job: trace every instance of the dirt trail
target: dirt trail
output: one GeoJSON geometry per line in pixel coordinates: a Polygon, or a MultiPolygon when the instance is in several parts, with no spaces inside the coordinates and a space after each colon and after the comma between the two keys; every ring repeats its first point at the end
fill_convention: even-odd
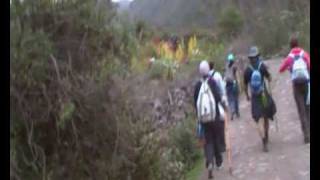
{"type": "MultiPolygon", "coordinates": [[[[296,107],[293,97],[291,83],[287,72],[280,76],[277,71],[280,64],[280,59],[265,62],[272,73],[273,83],[273,88],[272,92],[277,108],[277,114],[279,129],[276,133],[275,122],[270,122],[269,149],[268,153],[262,152],[262,143],[257,131],[254,126],[251,116],[250,103],[243,97],[240,98],[240,110],[241,118],[230,121],[230,131],[232,147],[233,177],[228,172],[228,164],[224,153],[224,169],[220,170],[214,170],[214,179],[221,180],[294,180],[305,180],[310,179],[310,144],[304,144],[296,107]]],[[[203,164],[203,171],[199,179],[203,180],[207,180],[207,171],[203,164]]]]}

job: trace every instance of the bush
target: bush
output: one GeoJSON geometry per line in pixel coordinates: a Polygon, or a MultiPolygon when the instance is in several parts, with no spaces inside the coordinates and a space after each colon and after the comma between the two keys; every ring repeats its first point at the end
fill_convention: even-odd
{"type": "Polygon", "coordinates": [[[195,136],[196,121],[192,118],[189,118],[184,121],[180,122],[174,127],[170,133],[170,147],[174,148],[179,152],[177,158],[179,160],[185,165],[184,171],[187,171],[191,169],[196,161],[200,158],[201,152],[200,154],[200,150],[197,146],[197,140],[195,136]]]}
{"type": "MultiPolygon", "coordinates": [[[[135,51],[134,47],[136,42],[129,32],[134,32],[128,28],[123,28],[121,32],[113,20],[113,10],[109,1],[104,1],[99,4],[92,0],[60,1],[55,3],[45,1],[13,1],[10,7],[10,111],[12,115],[10,119],[10,177],[14,179],[65,179],[128,179],[156,179],[159,174],[168,174],[165,169],[157,167],[161,157],[159,145],[152,135],[151,121],[133,110],[133,104],[129,101],[125,92],[130,91],[119,88],[112,78],[126,72],[128,68],[129,58],[135,51]],[[110,95],[114,90],[119,95],[110,95]],[[120,74],[116,70],[123,70],[120,74]]],[[[171,161],[164,161],[165,167],[171,161]]]]}
{"type": "Polygon", "coordinates": [[[299,13],[292,11],[285,10],[280,12],[277,14],[272,14],[265,12],[259,19],[259,20],[255,26],[254,40],[258,46],[261,46],[261,50],[262,54],[267,55],[273,55],[280,52],[283,49],[289,49],[289,39],[292,34],[298,34],[299,39],[301,45],[307,49],[311,46],[309,45],[310,39],[310,19],[308,15],[301,17],[299,13]]]}

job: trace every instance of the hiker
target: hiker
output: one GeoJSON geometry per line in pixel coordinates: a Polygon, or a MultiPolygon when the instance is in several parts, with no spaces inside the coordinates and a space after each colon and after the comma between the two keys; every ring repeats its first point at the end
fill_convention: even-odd
{"type": "Polygon", "coordinates": [[[273,100],[268,91],[264,80],[266,77],[270,85],[271,80],[271,76],[266,65],[262,61],[257,47],[254,46],[250,48],[248,57],[250,61],[250,65],[246,69],[244,73],[244,77],[245,91],[248,102],[250,98],[248,91],[248,85],[250,86],[251,96],[251,109],[252,117],[255,121],[257,125],[260,136],[262,137],[263,149],[264,152],[268,152],[269,130],[269,119],[273,121],[273,117],[276,112],[276,107],[273,100]]]}
{"type": "MultiPolygon", "coordinates": [[[[214,79],[220,89],[220,90],[222,93],[222,100],[227,106],[227,97],[225,87],[225,83],[220,73],[214,69],[214,63],[212,60],[209,64],[210,69],[209,73],[209,77],[214,79]]],[[[223,138],[220,140],[221,144],[221,152],[225,152],[226,148],[225,137],[225,131],[224,133],[225,125],[225,120],[224,118],[220,118],[221,121],[219,121],[219,128],[221,135],[220,137],[223,138]]]]}
{"type": "Polygon", "coordinates": [[[310,69],[310,58],[308,52],[298,46],[298,41],[296,37],[292,37],[290,42],[290,46],[291,50],[287,57],[283,61],[280,67],[279,72],[281,73],[287,70],[291,73],[291,79],[293,87],[293,92],[298,111],[301,124],[301,128],[303,133],[304,141],[306,144],[310,142],[310,103],[309,105],[310,97],[310,75],[309,77],[310,69]]]}
{"type": "Polygon", "coordinates": [[[215,81],[211,78],[209,76],[210,67],[207,61],[202,61],[199,66],[199,71],[202,77],[200,81],[198,81],[195,87],[194,96],[194,103],[197,113],[198,118],[198,122],[200,123],[204,133],[205,145],[204,144],[206,162],[208,170],[208,177],[209,179],[213,178],[212,169],[213,171],[214,161],[218,168],[222,166],[223,158],[221,152],[220,141],[221,139],[219,131],[219,125],[220,112],[218,106],[220,103],[226,110],[226,106],[221,100],[222,96],[222,92],[221,92],[219,87],[215,81]]]}
{"type": "Polygon", "coordinates": [[[231,53],[229,53],[227,57],[227,64],[225,70],[226,91],[227,93],[229,107],[231,114],[231,120],[233,120],[235,114],[236,115],[238,119],[240,117],[239,108],[239,90],[237,77],[236,72],[237,74],[237,68],[235,64],[235,59],[233,54],[231,53]]]}

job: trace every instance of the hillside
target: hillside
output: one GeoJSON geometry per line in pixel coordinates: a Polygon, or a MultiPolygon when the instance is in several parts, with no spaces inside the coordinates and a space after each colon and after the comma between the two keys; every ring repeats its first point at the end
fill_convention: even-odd
{"type": "Polygon", "coordinates": [[[266,9],[274,9],[271,11],[277,11],[288,8],[288,0],[283,1],[267,0],[258,0],[254,1],[250,0],[134,0],[130,6],[130,12],[135,18],[143,20],[153,25],[159,26],[163,26],[175,28],[198,27],[206,28],[210,28],[215,27],[217,23],[217,19],[224,8],[231,5],[236,6],[248,19],[247,21],[249,24],[250,20],[249,19],[260,13],[266,9]]]}

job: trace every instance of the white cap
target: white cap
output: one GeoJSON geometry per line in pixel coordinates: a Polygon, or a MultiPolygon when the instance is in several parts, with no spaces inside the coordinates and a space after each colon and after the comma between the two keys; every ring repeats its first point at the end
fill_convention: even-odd
{"type": "Polygon", "coordinates": [[[199,66],[199,71],[202,76],[208,75],[208,74],[210,70],[210,68],[208,62],[205,60],[201,61],[201,62],[199,66]]]}

